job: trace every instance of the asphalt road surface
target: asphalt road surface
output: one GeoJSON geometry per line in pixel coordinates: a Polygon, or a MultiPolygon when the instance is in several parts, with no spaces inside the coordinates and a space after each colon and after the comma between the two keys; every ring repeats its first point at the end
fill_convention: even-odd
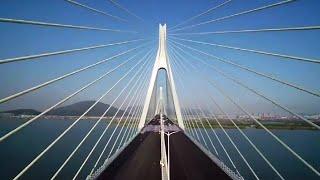
{"type": "MultiPolygon", "coordinates": [[[[154,127],[149,127],[150,131],[146,130],[139,134],[128,146],[103,172],[98,179],[123,180],[161,180],[160,155],[160,136],[159,131],[155,130],[155,126],[159,124],[159,118],[155,118],[147,124],[154,127]]],[[[181,131],[180,131],[170,136],[170,180],[197,180],[214,179],[219,180],[232,179],[226,174],[208,157],[181,131]]],[[[171,121],[167,121],[166,125],[175,126],[171,121]]]]}

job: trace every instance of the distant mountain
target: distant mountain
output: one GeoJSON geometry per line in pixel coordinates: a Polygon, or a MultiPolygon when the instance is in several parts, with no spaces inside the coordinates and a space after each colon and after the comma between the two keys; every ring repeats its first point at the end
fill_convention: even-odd
{"type": "Polygon", "coordinates": [[[42,112],[37,111],[33,109],[17,109],[15,110],[4,111],[0,112],[1,113],[9,113],[15,115],[15,116],[20,115],[37,115],[41,113],[42,112]]]}
{"type": "MultiPolygon", "coordinates": [[[[83,114],[89,107],[95,103],[95,101],[80,101],[82,102],[75,103],[67,106],[61,107],[54,109],[47,113],[47,115],[68,116],[79,116],[83,114]]],[[[110,106],[110,105],[99,102],[85,115],[88,116],[101,116],[110,106]]],[[[12,110],[0,112],[1,113],[8,113],[16,115],[37,115],[41,113],[41,112],[31,109],[15,109],[17,110],[12,110]]],[[[114,107],[111,107],[105,116],[114,116],[118,109],[114,107]]],[[[117,116],[121,116],[123,112],[124,111],[120,110],[119,111],[117,116]]]]}
{"type": "MultiPolygon", "coordinates": [[[[95,103],[95,101],[82,101],[77,103],[62,107],[51,110],[48,114],[49,115],[69,116],[79,116],[83,114],[89,107],[95,103]]],[[[88,116],[100,116],[110,107],[108,106],[110,105],[99,102],[85,115],[88,116]]],[[[118,109],[114,107],[111,107],[105,116],[112,116],[116,113],[118,109]]],[[[123,111],[121,109],[118,114],[121,115],[122,115],[123,111]]]]}

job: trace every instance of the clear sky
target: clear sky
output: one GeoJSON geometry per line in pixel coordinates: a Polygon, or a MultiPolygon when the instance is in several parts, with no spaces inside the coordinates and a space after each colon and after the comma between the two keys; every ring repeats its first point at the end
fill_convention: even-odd
{"type": "MultiPolygon", "coordinates": [[[[62,0],[30,0],[26,1],[10,0],[2,0],[0,8],[0,17],[5,18],[22,19],[58,23],[137,31],[137,34],[133,34],[58,28],[16,24],[0,23],[0,55],[1,59],[61,50],[122,41],[145,37],[149,40],[158,40],[158,23],[167,23],[169,28],[189,18],[224,2],[224,0],[118,0],[116,1],[144,20],[139,20],[116,7],[107,0],[79,0],[76,1],[126,19],[128,23],[121,22],[74,5],[62,0]]],[[[103,59],[137,46],[143,42],[138,42],[128,45],[118,46],[80,52],[0,65],[0,98],[2,98],[103,59]]],[[[279,53],[311,58],[320,60],[320,30],[299,32],[275,32],[239,34],[178,36],[182,38],[279,53]]],[[[174,33],[271,28],[320,25],[320,0],[298,0],[285,5],[205,25],[174,33]]],[[[320,93],[320,64],[286,60],[279,58],[183,42],[187,45],[276,77],[320,93]]],[[[320,98],[299,91],[209,58],[202,55],[204,60],[247,84],[298,113],[320,113],[320,98]]],[[[0,105],[0,110],[20,108],[32,108],[43,110],[113,67],[127,59],[128,55],[66,79],[9,102],[0,105]]],[[[278,114],[283,112],[267,102],[219,75],[212,70],[196,61],[184,56],[181,62],[189,61],[195,64],[199,70],[205,71],[206,76],[215,80],[234,98],[253,113],[262,112],[278,114]]],[[[184,76],[175,81],[184,80],[185,89],[176,81],[180,98],[183,104],[187,105],[197,100],[201,106],[209,100],[203,88],[207,88],[221,105],[231,113],[239,112],[211,86],[201,85],[201,76],[192,73],[192,69],[186,74],[174,65],[174,72],[184,76]]],[[[190,25],[281,1],[282,0],[233,0],[230,3],[182,26],[190,25]]],[[[131,63],[119,71],[66,103],[67,104],[79,101],[96,99],[116,82],[134,63],[131,63]]],[[[157,42],[153,43],[143,50],[145,52],[157,46],[157,42]]],[[[110,104],[111,98],[107,98],[102,101],[110,104]]],[[[124,86],[125,81],[118,89],[124,86]]],[[[112,97],[117,93],[111,93],[112,97]]]]}

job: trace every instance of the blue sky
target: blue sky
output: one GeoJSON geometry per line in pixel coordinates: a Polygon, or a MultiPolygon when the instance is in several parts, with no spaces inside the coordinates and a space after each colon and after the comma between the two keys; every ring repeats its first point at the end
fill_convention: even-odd
{"type": "MultiPolygon", "coordinates": [[[[123,23],[104,16],[70,4],[62,0],[31,0],[27,1],[9,0],[3,0],[0,7],[0,17],[89,26],[137,31],[137,34],[132,34],[56,28],[45,28],[28,25],[0,23],[0,59],[87,46],[128,40],[138,38],[146,38],[150,40],[157,40],[158,28],[158,23],[167,23],[168,27],[173,26],[216,5],[221,4],[224,0],[209,1],[201,0],[118,0],[118,2],[143,19],[143,21],[138,20],[119,9],[106,0],[77,0],[79,2],[124,18],[130,23],[123,23]]],[[[0,65],[0,99],[58,76],[136,46],[143,42],[120,46],[42,58],[29,61],[19,62],[0,65]]],[[[316,0],[299,0],[289,4],[201,26],[180,32],[199,32],[223,30],[257,29],[262,28],[320,25],[320,2],[316,0]]],[[[179,36],[184,38],[215,43],[306,57],[320,59],[319,30],[299,32],[283,32],[194,36],[179,36]]],[[[320,88],[320,65],[316,64],[285,60],[272,57],[246,53],[190,43],[185,44],[265,73],[269,74],[312,90],[318,92],[320,88]]],[[[320,102],[318,98],[271,81],[203,56],[201,58],[230,74],[275,100],[299,113],[320,113],[320,102]]],[[[57,83],[41,89],[35,92],[0,105],[1,110],[17,108],[33,108],[43,110],[74,91],[79,87],[89,82],[107,70],[119,64],[130,56],[123,57],[57,83]]],[[[282,111],[220,76],[212,70],[186,57],[181,62],[188,60],[194,63],[210,77],[218,82],[233,97],[251,112],[270,112],[276,114],[282,111]]],[[[222,106],[231,113],[239,112],[219,94],[214,88],[200,85],[201,76],[190,73],[185,75],[183,80],[189,88],[183,89],[177,84],[180,97],[182,102],[187,105],[198,100],[200,104],[207,103],[206,94],[200,93],[199,98],[195,99],[190,94],[201,92],[201,88],[207,88],[222,106]]],[[[192,21],[189,25],[251,9],[280,1],[280,0],[235,0],[209,14],[192,21]]],[[[71,99],[66,104],[79,101],[96,99],[135,63],[131,63],[127,66],[75,98],[71,99]]],[[[155,48],[158,43],[154,42],[142,51],[147,52],[151,47],[155,48]]],[[[116,91],[102,102],[110,103],[116,91]]],[[[173,67],[175,72],[180,73],[178,68],[173,67]]],[[[118,87],[122,88],[126,81],[118,87]]]]}

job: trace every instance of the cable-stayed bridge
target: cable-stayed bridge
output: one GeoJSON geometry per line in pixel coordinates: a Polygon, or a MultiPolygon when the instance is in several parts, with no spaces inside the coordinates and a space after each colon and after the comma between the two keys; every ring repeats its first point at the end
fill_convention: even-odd
{"type": "MultiPolygon", "coordinates": [[[[54,51],[46,51],[36,54],[18,56],[0,59],[0,67],[24,68],[23,63],[39,63],[47,58],[54,58],[78,53],[82,55],[101,49],[113,49],[112,55],[76,68],[0,98],[0,103],[4,108],[7,104],[11,105],[29,95],[37,96],[37,92],[68,80],[81,82],[81,86],[74,87],[64,96],[32,116],[24,116],[22,121],[2,130],[0,140],[2,171],[4,179],[180,179],[293,179],[294,175],[289,175],[285,167],[295,163],[303,174],[295,178],[304,177],[317,180],[320,176],[319,159],[312,159],[294,144],[285,140],[284,136],[272,128],[279,122],[264,122],[268,117],[255,115],[252,107],[246,105],[246,98],[259,98],[258,103],[265,102],[268,108],[275,108],[293,119],[302,127],[311,131],[317,135],[320,128],[319,121],[307,117],[277,98],[277,92],[269,93],[263,91],[269,83],[315,99],[320,97],[320,91],[271,73],[209,51],[212,48],[230,53],[244,53],[240,56],[260,57],[264,60],[279,61],[290,68],[292,63],[315,67],[320,63],[319,59],[283,53],[279,51],[255,49],[209,41],[205,38],[214,35],[229,35],[276,33],[313,33],[320,29],[317,25],[290,26],[209,31],[193,30],[222,21],[272,10],[293,4],[297,0],[287,0],[270,3],[204,21],[198,19],[231,5],[234,1],[228,0],[217,4],[171,27],[164,24],[159,24],[159,33],[155,40],[139,38],[54,51]],[[80,96],[86,97],[91,88],[95,89],[94,94],[98,94],[93,102],[81,113],[70,118],[63,126],[40,126],[36,124],[51,118],[57,118],[52,112],[80,96]],[[37,143],[41,143],[36,152],[26,158],[26,162],[22,162],[18,165],[6,155],[15,155],[20,158],[24,151],[30,151],[37,143]],[[55,135],[46,142],[34,141],[40,134],[34,135],[33,131],[39,128],[48,131],[55,131],[55,135]],[[284,152],[289,159],[287,163],[273,157],[264,141],[269,141],[273,153],[284,152]],[[108,103],[97,117],[89,116],[103,101],[108,103]],[[259,129],[265,136],[253,136],[250,128],[259,129]],[[28,146],[13,145],[19,141],[32,141],[28,146]],[[50,156],[54,156],[48,163],[42,162],[50,156]],[[96,71],[94,76],[85,74],[89,71],[96,71]],[[41,165],[45,173],[37,172],[41,165]],[[77,130],[76,136],[70,136],[77,130]],[[87,76],[94,77],[88,81],[87,76]],[[259,80],[254,82],[253,77],[259,80]]],[[[1,26],[28,26],[47,29],[51,28],[99,32],[107,32],[115,34],[140,34],[133,30],[100,27],[15,18],[0,17],[1,26]]],[[[128,23],[127,19],[104,11],[80,1],[66,0],[69,5],[113,20],[119,23],[128,23]]],[[[146,23],[144,19],[119,2],[110,0],[110,4],[136,21],[146,23]]],[[[303,147],[319,141],[316,137],[313,142],[302,142],[303,147]]],[[[52,68],[44,66],[46,72],[52,68]]]]}

